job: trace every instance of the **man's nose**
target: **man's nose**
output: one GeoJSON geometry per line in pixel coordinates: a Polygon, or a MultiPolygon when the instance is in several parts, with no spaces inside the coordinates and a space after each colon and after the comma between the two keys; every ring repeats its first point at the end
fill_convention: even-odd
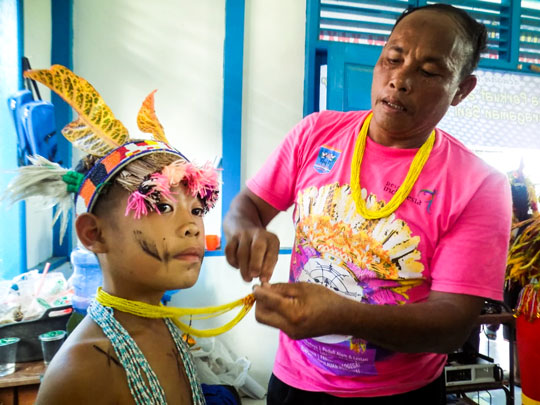
{"type": "Polygon", "coordinates": [[[409,69],[404,66],[395,70],[393,75],[390,81],[390,87],[399,91],[399,92],[403,92],[408,93],[411,89],[411,75],[409,69]]]}

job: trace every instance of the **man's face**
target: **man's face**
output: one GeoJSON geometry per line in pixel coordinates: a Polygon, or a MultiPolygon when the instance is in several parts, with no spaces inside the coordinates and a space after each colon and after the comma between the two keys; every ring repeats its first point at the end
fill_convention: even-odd
{"type": "Polygon", "coordinates": [[[373,117],[370,130],[390,134],[392,138],[404,140],[415,137],[424,138],[443,117],[450,105],[456,105],[465,97],[461,93],[460,73],[470,49],[465,41],[456,21],[442,13],[428,10],[419,10],[404,18],[395,28],[383,50],[374,70],[371,96],[372,100],[373,117]]]}
{"type": "Polygon", "coordinates": [[[188,288],[194,285],[198,277],[204,253],[203,205],[197,198],[187,194],[184,186],[173,188],[175,202],[164,199],[158,205],[161,213],[151,212],[139,219],[135,219],[132,212],[125,216],[127,193],[123,192],[123,196],[113,210],[110,222],[105,228],[104,233],[109,249],[104,258],[117,287],[121,286],[129,290],[166,290],[188,288]]]}

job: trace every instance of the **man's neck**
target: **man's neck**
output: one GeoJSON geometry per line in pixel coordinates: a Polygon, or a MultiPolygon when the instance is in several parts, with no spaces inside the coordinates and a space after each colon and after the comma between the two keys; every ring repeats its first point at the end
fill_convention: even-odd
{"type": "Polygon", "coordinates": [[[388,147],[400,149],[416,149],[421,147],[429,137],[433,130],[434,129],[419,129],[419,130],[406,133],[391,133],[377,126],[372,119],[368,132],[368,137],[373,141],[378,144],[388,147]]]}

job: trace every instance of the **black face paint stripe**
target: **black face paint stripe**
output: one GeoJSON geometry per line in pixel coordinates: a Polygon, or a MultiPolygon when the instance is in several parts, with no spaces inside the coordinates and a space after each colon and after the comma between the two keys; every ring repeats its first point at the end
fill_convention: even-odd
{"type": "Polygon", "coordinates": [[[160,261],[162,261],[162,260],[158,253],[156,244],[154,242],[150,242],[145,239],[143,234],[140,230],[135,230],[133,233],[136,241],[138,242],[144,252],[154,258],[160,261]]]}
{"type": "Polygon", "coordinates": [[[163,241],[163,261],[167,264],[171,259],[171,255],[167,248],[166,238],[164,238],[163,241]]]}
{"type": "Polygon", "coordinates": [[[108,365],[110,368],[111,362],[111,361],[117,365],[118,366],[122,368],[122,366],[120,362],[112,355],[110,353],[106,352],[102,349],[96,345],[93,345],[94,349],[103,354],[107,357],[108,361],[108,365]]]}

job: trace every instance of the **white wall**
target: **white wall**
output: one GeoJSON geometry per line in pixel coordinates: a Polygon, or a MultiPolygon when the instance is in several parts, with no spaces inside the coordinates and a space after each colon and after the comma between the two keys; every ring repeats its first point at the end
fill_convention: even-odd
{"type": "MultiPolygon", "coordinates": [[[[24,2],[24,56],[29,58],[32,68],[44,68],[50,66],[51,42],[51,0],[34,0],[24,2]]],[[[44,209],[38,198],[27,201],[26,208],[27,260],[29,269],[49,258],[52,254],[52,213],[52,209],[48,208],[44,209]]],[[[40,85],[40,93],[43,99],[50,101],[50,90],[40,85]]]]}
{"type": "MultiPolygon", "coordinates": [[[[291,128],[302,119],[303,111],[303,96],[306,6],[305,0],[246,1],[243,110],[242,181],[254,175],[264,162],[269,153],[277,146],[291,128]]],[[[279,235],[282,247],[292,247],[294,235],[291,218],[291,209],[287,213],[280,213],[268,227],[279,235]]]]}
{"type": "MultiPolygon", "coordinates": [[[[169,141],[190,159],[198,162],[211,161],[222,153],[221,134],[223,79],[223,54],[225,7],[225,0],[162,0],[158,1],[134,0],[74,0],[73,23],[74,28],[73,51],[73,70],[79,75],[85,78],[96,88],[115,115],[128,129],[132,138],[149,136],[141,134],[136,125],[136,116],[143,100],[153,89],[158,89],[155,98],[156,113],[164,128],[169,141]]],[[[220,233],[220,206],[216,208],[206,219],[208,233],[220,233]]]]}

